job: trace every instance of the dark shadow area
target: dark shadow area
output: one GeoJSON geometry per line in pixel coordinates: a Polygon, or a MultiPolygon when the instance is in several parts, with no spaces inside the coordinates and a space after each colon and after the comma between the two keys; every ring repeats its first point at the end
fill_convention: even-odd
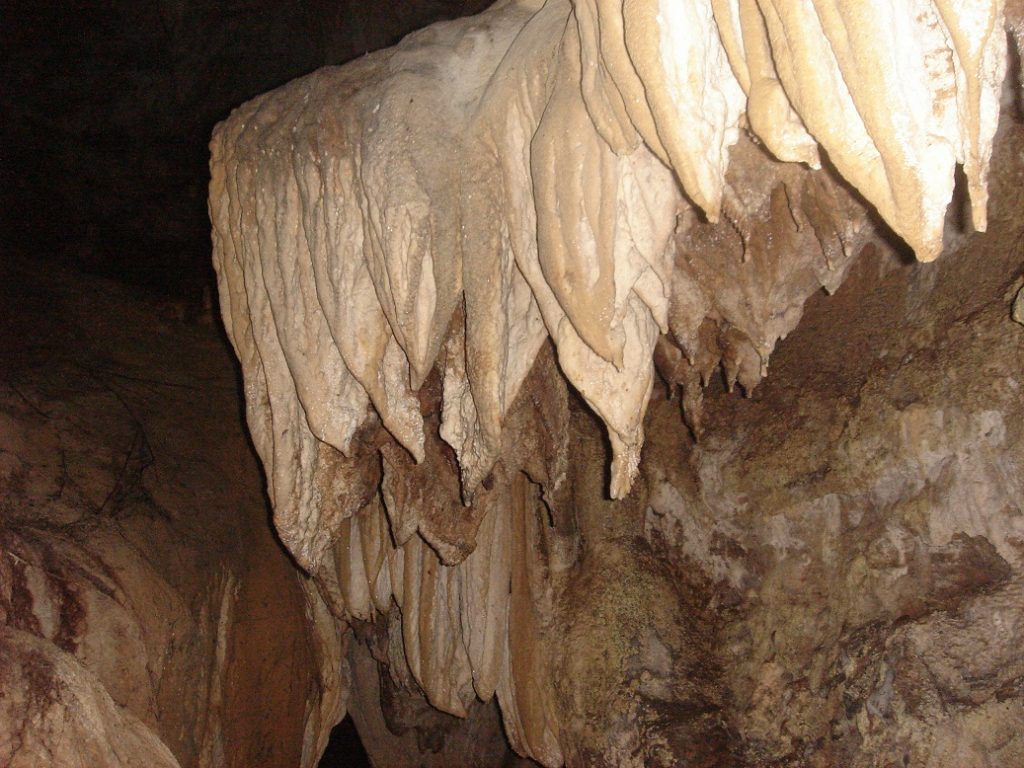
{"type": "Polygon", "coordinates": [[[332,731],[326,750],[319,764],[319,768],[369,768],[371,763],[360,739],[351,716],[347,715],[332,731]]]}
{"type": "Polygon", "coordinates": [[[283,4],[260,0],[226,0],[218,3],[105,1],[0,0],[0,24],[4,38],[0,54],[0,240],[7,248],[194,302],[211,286],[210,229],[207,216],[208,142],[214,125],[244,101],[323,66],[338,64],[394,43],[410,31],[436,21],[482,10],[491,0],[420,0],[398,3],[365,3],[354,0],[307,0],[283,4]]]}

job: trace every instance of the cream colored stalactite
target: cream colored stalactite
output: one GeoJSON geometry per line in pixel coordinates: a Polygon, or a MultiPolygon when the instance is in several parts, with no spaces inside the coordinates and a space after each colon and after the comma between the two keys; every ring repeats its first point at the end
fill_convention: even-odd
{"type": "Polygon", "coordinates": [[[252,170],[236,157],[243,121],[225,124],[212,141],[210,206],[213,225],[214,263],[217,274],[222,317],[230,340],[241,363],[245,380],[246,417],[255,447],[265,467],[270,498],[275,499],[273,463],[273,429],[266,372],[256,344],[255,318],[250,310],[246,285],[246,271],[243,260],[244,242],[255,229],[255,209],[251,197],[251,184],[245,183],[252,170]]]}
{"type": "Polygon", "coordinates": [[[621,322],[621,308],[615,306],[614,242],[617,216],[617,157],[598,132],[579,95],[578,41],[570,27],[563,38],[556,85],[532,140],[531,171],[537,216],[537,254],[544,281],[582,340],[599,356],[621,369],[625,340],[621,322]],[[566,146],[573,146],[573,152],[565,152],[566,146]]]}
{"type": "Polygon", "coordinates": [[[219,197],[211,187],[211,210],[220,246],[217,265],[230,330],[246,375],[248,413],[255,444],[267,468],[269,492],[274,503],[275,519],[283,539],[303,566],[314,570],[331,533],[325,535],[324,504],[315,478],[324,442],[346,452],[356,427],[367,417],[365,394],[344,367],[321,311],[312,274],[312,262],[321,255],[322,246],[308,228],[302,226],[304,204],[291,172],[292,158],[274,151],[282,143],[275,129],[280,108],[264,99],[246,106],[247,115],[231,125],[240,126],[232,136],[221,135],[214,143],[215,156],[230,142],[234,151],[245,150],[245,159],[230,164],[219,197]]]}
{"type": "Polygon", "coordinates": [[[508,494],[498,494],[494,505],[485,516],[477,537],[477,547],[460,566],[462,573],[462,594],[461,617],[463,633],[472,668],[474,687],[479,698],[485,702],[495,694],[506,665],[510,581],[511,577],[511,506],[508,494]]]}
{"type": "Polygon", "coordinates": [[[429,196],[410,178],[400,173],[402,158],[384,154],[363,168],[365,194],[362,207],[368,267],[378,298],[394,334],[410,362],[410,386],[416,390],[426,377],[433,360],[430,355],[439,286],[434,274],[435,259],[432,246],[429,196]]]}
{"type": "Polygon", "coordinates": [[[501,186],[488,183],[481,175],[500,179],[496,148],[488,141],[473,168],[477,182],[463,200],[463,252],[473,256],[465,260],[463,280],[465,305],[465,322],[452,330],[445,347],[442,438],[456,450],[462,474],[464,496],[468,501],[499,455],[505,417],[547,334],[532,292],[515,264],[509,230],[521,227],[523,214],[507,196],[501,186]]]}
{"type": "Polygon", "coordinates": [[[758,0],[769,32],[775,62],[784,88],[811,133],[825,148],[839,171],[865,196],[922,260],[933,260],[941,251],[945,209],[952,195],[954,163],[967,162],[979,219],[984,214],[986,193],[982,160],[990,155],[1004,58],[1001,9],[997,3],[937,4],[923,0],[908,4],[881,0],[865,2],[849,0],[758,0]]]}
{"type": "Polygon", "coordinates": [[[391,607],[392,589],[390,560],[397,551],[392,542],[387,520],[379,500],[375,499],[362,510],[337,524],[334,541],[326,551],[320,568],[313,572],[317,586],[336,618],[347,621],[352,619],[371,620],[376,612],[386,615],[391,607]]]}
{"type": "Polygon", "coordinates": [[[387,518],[378,499],[365,510],[358,515],[358,521],[364,564],[371,600],[375,609],[382,615],[386,615],[391,608],[392,592],[391,570],[388,560],[395,555],[396,550],[392,541],[387,518]]]}
{"type": "Polygon", "coordinates": [[[352,516],[341,523],[338,535],[336,550],[336,563],[338,570],[339,581],[347,612],[350,617],[367,621],[373,617],[373,607],[362,549],[362,539],[360,535],[358,516],[352,516]]]}
{"type": "Polygon", "coordinates": [[[401,589],[402,599],[400,603],[402,618],[402,636],[404,652],[409,669],[415,679],[422,685],[422,657],[420,649],[420,623],[421,584],[423,576],[423,556],[432,557],[422,542],[414,537],[406,541],[402,546],[401,566],[403,581],[401,589]]]}
{"type": "Polygon", "coordinates": [[[743,0],[709,0],[721,42],[738,83],[749,99],[752,78],[757,76],[751,74],[751,64],[748,60],[747,44],[744,39],[742,27],[743,0]]]}
{"type": "Polygon", "coordinates": [[[505,417],[548,334],[533,291],[521,272],[521,263],[537,264],[536,212],[529,169],[530,144],[548,95],[547,80],[564,15],[556,3],[550,3],[538,12],[510,5],[506,9],[512,29],[522,30],[483,94],[469,129],[479,138],[470,156],[480,167],[470,164],[462,183],[463,228],[465,324],[455,329],[446,345],[441,436],[456,452],[461,467],[464,498],[468,501],[497,458],[505,417]]]}
{"type": "Polygon", "coordinates": [[[578,50],[573,43],[575,31],[570,27],[565,38],[559,78],[531,145],[530,167],[537,212],[536,262],[529,248],[518,256],[520,267],[534,292],[549,332],[557,345],[561,369],[608,426],[613,451],[611,494],[617,498],[626,495],[636,474],[643,440],[642,421],[653,382],[651,358],[658,331],[667,327],[669,265],[667,251],[679,197],[669,172],[642,145],[629,155],[617,156],[597,131],[578,93],[578,50]],[[583,160],[562,150],[567,143],[572,143],[583,160]]]}
{"type": "Polygon", "coordinates": [[[620,126],[619,104],[625,112],[631,128],[666,165],[670,163],[668,155],[659,137],[645,89],[626,47],[623,8],[623,0],[575,0],[573,5],[579,34],[582,72],[581,85],[582,96],[598,130],[616,154],[630,153],[636,146],[636,139],[629,129],[620,126]]]}
{"type": "MultiPolygon", "coordinates": [[[[735,40],[734,44],[726,46],[735,70],[746,71],[747,118],[751,128],[778,159],[787,162],[802,162],[815,169],[821,167],[817,143],[807,132],[800,117],[795,112],[778,78],[762,16],[755,0],[716,0],[714,4],[720,29],[731,28],[728,35],[723,32],[723,40],[735,40]],[[743,55],[743,61],[739,61],[734,51],[743,55]]],[[[738,74],[739,81],[743,84],[743,77],[738,74]]]]}
{"type": "Polygon", "coordinates": [[[347,620],[349,616],[339,581],[339,575],[340,571],[337,562],[342,553],[337,550],[337,538],[330,544],[321,555],[317,569],[310,572],[313,577],[311,581],[321,599],[335,620],[347,620]]]}
{"type": "Polygon", "coordinates": [[[520,264],[537,297],[543,316],[557,348],[559,364],[566,376],[602,419],[608,428],[613,450],[610,492],[614,498],[623,497],[628,492],[637,471],[643,439],[642,422],[653,384],[652,354],[660,329],[648,306],[634,292],[629,295],[619,324],[624,339],[621,369],[594,352],[583,340],[544,280],[539,262],[530,263],[525,257],[520,264]]]}
{"type": "MultiPolygon", "coordinates": [[[[268,488],[273,505],[275,525],[283,541],[297,558],[305,559],[309,540],[317,534],[317,500],[312,475],[316,454],[316,438],[309,429],[292,380],[272,326],[269,306],[252,300],[253,294],[261,294],[262,288],[257,286],[250,295],[250,309],[253,316],[256,344],[266,377],[267,403],[270,416],[269,429],[262,435],[266,442],[259,453],[270,456],[270,461],[264,460],[268,478],[268,488]]],[[[261,275],[248,272],[261,284],[261,275]]]]}
{"type": "MultiPolygon", "coordinates": [[[[313,478],[320,439],[347,453],[352,435],[366,415],[365,393],[348,373],[320,314],[310,296],[310,285],[298,266],[309,259],[298,247],[298,217],[294,187],[282,183],[279,173],[262,175],[258,168],[253,180],[256,188],[255,212],[258,223],[257,237],[246,249],[251,279],[247,284],[250,309],[257,325],[256,341],[267,377],[273,429],[274,518],[284,541],[303,565],[312,566],[321,532],[320,518],[321,502],[313,478]],[[273,196],[270,191],[276,182],[285,189],[273,196]]],[[[263,169],[269,170],[273,164],[264,162],[263,169]]]]}
{"type": "Polygon", "coordinates": [[[968,180],[972,209],[972,218],[975,229],[982,231],[986,229],[988,193],[987,187],[988,167],[992,151],[992,140],[997,126],[1000,104],[999,99],[1006,68],[1006,36],[1003,29],[1004,3],[1000,0],[933,0],[952,40],[957,81],[959,116],[964,143],[964,170],[968,180]]]}
{"type": "Polygon", "coordinates": [[[351,375],[330,332],[318,298],[312,271],[311,250],[319,250],[316,240],[311,244],[306,236],[319,237],[318,229],[307,230],[302,226],[303,206],[288,157],[274,157],[275,149],[271,149],[256,171],[256,213],[259,224],[258,245],[253,255],[259,257],[264,289],[259,299],[266,297],[283,356],[310,429],[317,438],[348,455],[352,437],[367,415],[368,400],[362,387],[351,375]]]}
{"type": "Polygon", "coordinates": [[[463,635],[460,615],[462,583],[462,568],[443,566],[428,549],[423,557],[424,577],[421,586],[420,613],[420,640],[422,684],[432,704],[439,709],[458,716],[465,716],[475,696],[472,674],[472,666],[463,635]]]}
{"type": "Polygon", "coordinates": [[[212,143],[211,216],[213,225],[214,257],[222,314],[229,337],[242,365],[245,382],[246,417],[255,447],[265,468],[269,495],[273,506],[275,527],[290,550],[309,561],[311,552],[304,548],[315,532],[316,520],[310,520],[315,493],[312,472],[315,460],[316,442],[301,414],[293,383],[284,380],[285,365],[269,322],[265,305],[262,312],[250,305],[249,290],[260,293],[260,282],[246,265],[251,263],[256,229],[253,172],[251,165],[236,159],[235,153],[242,145],[241,134],[246,124],[240,120],[217,134],[212,143]]]}
{"type": "Polygon", "coordinates": [[[558,351],[559,364],[566,376],[602,419],[608,428],[613,451],[610,493],[615,498],[620,498],[628,492],[637,471],[643,440],[643,417],[653,386],[652,353],[660,330],[649,309],[635,294],[629,299],[621,325],[625,336],[623,366],[621,370],[596,354],[580,337],[542,280],[539,264],[523,263],[523,272],[539,294],[538,301],[558,351]]]}
{"type": "Polygon", "coordinates": [[[312,260],[320,256],[316,238],[311,242],[301,224],[303,204],[291,168],[292,163],[286,140],[287,130],[277,119],[282,108],[291,106],[287,99],[282,106],[264,98],[253,111],[250,128],[239,135],[237,140],[250,150],[249,164],[253,172],[241,176],[238,191],[255,209],[255,231],[248,229],[249,237],[243,241],[242,257],[246,262],[259,259],[264,292],[250,297],[261,304],[268,300],[274,329],[308,423],[316,437],[347,454],[352,434],[366,416],[366,401],[349,374],[326,325],[312,279],[312,260]]]}
{"type": "MultiPolygon", "coordinates": [[[[580,57],[580,90],[586,109],[602,138],[618,155],[635,150],[640,138],[626,105],[626,98],[616,85],[612,68],[614,64],[605,50],[620,49],[622,59],[632,68],[626,57],[621,22],[621,0],[618,4],[618,12],[613,15],[619,19],[617,28],[607,29],[601,23],[610,17],[601,18],[598,3],[593,0],[578,0],[572,4],[579,44],[578,49],[580,57]]],[[[633,71],[633,77],[638,94],[642,96],[642,87],[633,71]]]]}
{"type": "Polygon", "coordinates": [[[211,183],[209,192],[213,247],[213,261],[217,277],[221,314],[227,335],[242,366],[245,384],[245,399],[247,423],[260,458],[267,470],[268,492],[273,500],[271,463],[273,459],[270,416],[265,373],[256,346],[245,286],[244,271],[241,260],[242,242],[254,212],[242,196],[237,183],[240,164],[234,154],[237,145],[238,123],[225,123],[211,141],[211,183]]]}
{"type": "Polygon", "coordinates": [[[326,119],[317,147],[319,155],[311,161],[295,162],[295,171],[303,197],[303,222],[309,240],[319,242],[322,247],[312,262],[318,297],[328,324],[346,365],[368,394],[384,425],[418,461],[423,459],[423,426],[417,398],[410,388],[408,361],[394,337],[380,305],[365,259],[362,220],[357,198],[356,171],[352,157],[336,154],[336,148],[346,147],[345,137],[332,131],[331,119],[326,119]]]}
{"type": "Polygon", "coordinates": [[[461,255],[457,246],[457,172],[450,159],[459,155],[450,134],[463,126],[437,93],[442,86],[426,74],[402,73],[394,75],[368,117],[359,145],[360,202],[369,271],[385,314],[410,363],[412,388],[417,390],[432,368],[461,291],[461,255]]]}
{"type": "Polygon", "coordinates": [[[387,77],[371,99],[365,99],[357,161],[367,263],[378,297],[395,336],[409,360],[412,389],[417,389],[434,366],[454,311],[461,301],[463,264],[462,235],[466,223],[460,208],[468,123],[493,72],[528,14],[509,4],[478,23],[439,26],[412,37],[394,51],[386,65],[387,77]]]}
{"type": "MultiPolygon", "coordinates": [[[[318,529],[319,505],[312,476],[317,455],[317,439],[311,432],[279,340],[264,279],[259,249],[276,242],[276,236],[259,219],[262,207],[256,191],[260,182],[254,131],[244,131],[245,124],[239,121],[240,128],[232,136],[221,135],[221,148],[230,143],[233,151],[245,150],[246,159],[226,163],[228,170],[223,180],[228,199],[218,198],[221,206],[214,206],[214,222],[221,234],[217,241],[225,247],[216,260],[221,280],[229,289],[222,295],[222,306],[245,372],[248,405],[247,412],[254,443],[266,467],[269,492],[274,509],[274,520],[283,541],[301,561],[310,559],[310,544],[318,529]]],[[[257,111],[257,105],[249,105],[250,114],[257,111]]]]}
{"type": "Polygon", "coordinates": [[[642,301],[663,333],[668,332],[668,310],[670,301],[674,254],[672,238],[676,222],[676,213],[682,202],[671,173],[656,157],[641,146],[629,155],[618,157],[615,172],[615,217],[612,243],[615,285],[615,308],[619,317],[624,317],[626,304],[635,296],[642,301]]]}
{"type": "Polygon", "coordinates": [[[728,148],[737,141],[739,123],[744,105],[744,94],[731,69],[709,2],[705,0],[627,0],[623,4],[625,41],[629,55],[642,82],[660,141],[685,191],[713,222],[717,220],[721,207],[725,173],[728,163],[728,148]]]}
{"type": "Polygon", "coordinates": [[[465,716],[473,694],[471,665],[462,635],[461,621],[459,615],[461,587],[459,567],[444,567],[422,539],[412,536],[402,548],[403,587],[402,614],[403,647],[410,670],[434,707],[458,716],[465,716]]]}
{"type": "Polygon", "coordinates": [[[771,0],[758,0],[768,32],[777,71],[788,96],[810,132],[828,153],[830,159],[844,177],[860,190],[879,210],[883,217],[890,221],[894,218],[893,194],[887,182],[879,153],[867,131],[850,95],[834,54],[829,46],[810,0],[779,1],[771,0]]]}
{"type": "Polygon", "coordinates": [[[955,164],[962,151],[957,118],[954,55],[936,10],[928,0],[906,3],[889,0],[815,0],[815,10],[859,114],[878,151],[893,198],[892,225],[905,237],[922,260],[931,260],[941,253],[946,205],[952,197],[955,164]]]}
{"type": "MultiPolygon", "coordinates": [[[[495,420],[493,407],[485,409],[482,403],[478,405],[466,371],[467,359],[465,344],[466,329],[462,324],[453,323],[452,331],[443,348],[444,369],[442,388],[442,423],[439,430],[440,435],[455,451],[459,463],[463,500],[468,502],[479,484],[497,456],[498,448],[495,431],[500,432],[500,420],[497,431],[493,429],[495,420]]],[[[485,316],[479,320],[485,321],[491,317],[485,316]]]]}

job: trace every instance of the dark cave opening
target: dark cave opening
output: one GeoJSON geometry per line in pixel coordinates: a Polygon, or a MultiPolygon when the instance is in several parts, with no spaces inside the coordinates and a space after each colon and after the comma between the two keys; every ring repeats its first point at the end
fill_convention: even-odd
{"type": "Polygon", "coordinates": [[[491,3],[480,0],[424,0],[402,3],[308,0],[284,3],[230,1],[216,4],[184,2],[28,2],[11,0],[0,4],[4,43],[0,50],[0,233],[3,247],[185,300],[197,301],[212,282],[209,226],[206,203],[210,135],[215,124],[246,100],[326,65],[339,64],[396,42],[407,33],[433,22],[481,10],[491,3]]]}
{"type": "Polygon", "coordinates": [[[319,768],[369,768],[371,764],[368,756],[363,746],[351,716],[347,716],[332,729],[327,747],[319,763],[319,768]]]}

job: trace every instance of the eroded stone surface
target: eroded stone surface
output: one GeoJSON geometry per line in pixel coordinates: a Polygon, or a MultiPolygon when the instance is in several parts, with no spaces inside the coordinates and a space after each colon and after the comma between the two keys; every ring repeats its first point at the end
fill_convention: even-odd
{"type": "Polygon", "coordinates": [[[127,709],[118,706],[98,679],[73,657],[34,635],[5,626],[0,628],[0,675],[6,692],[0,700],[0,714],[5,724],[0,741],[0,754],[11,768],[46,765],[92,765],[112,768],[145,764],[165,768],[179,768],[180,764],[160,738],[127,709]]]}

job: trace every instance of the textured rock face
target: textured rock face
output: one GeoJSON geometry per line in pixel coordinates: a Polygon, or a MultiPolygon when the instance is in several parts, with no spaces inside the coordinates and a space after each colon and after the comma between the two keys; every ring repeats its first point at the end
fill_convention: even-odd
{"type": "Polygon", "coordinates": [[[9,259],[2,268],[0,342],[5,367],[0,388],[0,766],[34,768],[41,766],[314,766],[341,705],[336,669],[344,650],[336,633],[320,635],[304,614],[302,582],[268,530],[256,459],[248,450],[237,411],[234,370],[212,327],[160,326],[155,310],[108,284],[9,259]]]}
{"type": "Polygon", "coordinates": [[[1019,615],[1021,472],[1020,331],[1010,320],[1020,263],[1020,125],[1014,121],[1015,80],[1005,92],[1006,20],[1002,3],[563,2],[503,2],[478,17],[431,28],[341,69],[325,69],[243,105],[213,134],[210,203],[222,312],[245,375],[248,422],[266,471],[277,529],[352,643],[350,699],[360,729],[382,762],[415,730],[419,749],[446,758],[497,733],[482,704],[496,699],[511,748],[545,765],[981,765],[1020,760],[1019,615]],[[805,303],[825,287],[845,315],[816,298],[813,333],[798,325],[805,303]],[[804,332],[804,343],[788,340],[779,371],[755,391],[780,340],[804,332]],[[946,248],[951,266],[906,266],[906,244],[926,263],[946,248]],[[1002,163],[990,163],[1003,95],[1002,163]],[[716,383],[719,369],[729,391],[738,382],[751,401],[728,397],[716,383]],[[957,163],[965,181],[950,211],[957,163]],[[417,696],[439,711],[421,717],[417,696]],[[999,171],[990,201],[989,165],[999,171]]]}
{"type": "Polygon", "coordinates": [[[1009,164],[993,191],[992,237],[977,236],[933,266],[901,267],[885,274],[884,257],[866,253],[835,297],[817,297],[801,325],[773,361],[773,371],[752,401],[716,396],[707,404],[704,439],[679,461],[679,446],[687,442],[665,401],[654,406],[651,421],[659,425],[646,478],[651,499],[642,524],[660,559],[701,575],[717,618],[713,657],[721,667],[733,757],[738,765],[969,766],[1012,765],[1024,759],[1019,681],[1022,475],[1021,382],[1024,338],[1009,319],[1009,300],[1022,268],[1019,174],[1020,124],[1010,129],[996,156],[1009,164]]]}

